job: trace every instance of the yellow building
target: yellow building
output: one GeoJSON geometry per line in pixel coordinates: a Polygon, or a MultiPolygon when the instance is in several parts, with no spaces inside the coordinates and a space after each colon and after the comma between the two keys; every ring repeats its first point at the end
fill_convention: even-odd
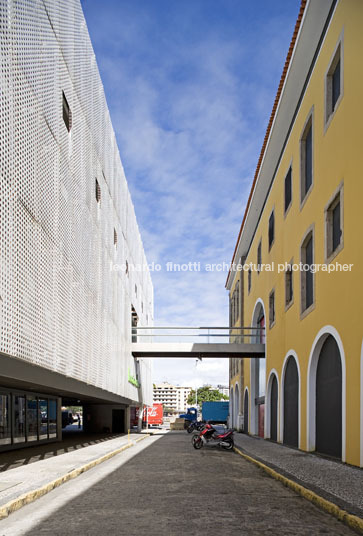
{"type": "Polygon", "coordinates": [[[363,202],[363,103],[363,0],[311,0],[303,1],[261,153],[227,281],[231,306],[231,326],[265,326],[266,359],[230,360],[231,417],[233,426],[253,435],[259,435],[308,451],[315,451],[341,459],[350,464],[363,466],[363,254],[360,219],[363,202]]]}

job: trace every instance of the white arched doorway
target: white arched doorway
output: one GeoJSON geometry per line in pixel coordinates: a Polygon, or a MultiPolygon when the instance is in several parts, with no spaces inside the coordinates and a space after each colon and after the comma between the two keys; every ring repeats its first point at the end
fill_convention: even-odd
{"type": "MultiPolygon", "coordinates": [[[[319,405],[323,404],[319,400],[323,395],[317,396],[319,385],[319,376],[321,367],[321,363],[324,363],[326,352],[336,353],[335,361],[340,358],[339,368],[340,380],[340,388],[339,395],[341,399],[339,407],[342,415],[333,415],[335,421],[339,420],[341,424],[341,458],[344,463],[346,456],[346,376],[345,355],[343,345],[340,337],[336,329],[331,326],[326,326],[319,331],[314,341],[310,355],[308,370],[307,412],[307,442],[308,450],[313,451],[317,449],[317,437],[316,430],[320,412],[319,405]]],[[[333,396],[335,391],[328,386],[326,389],[327,396],[333,396]]]]}
{"type": "MultiPolygon", "coordinates": [[[[250,370],[251,371],[250,384],[251,388],[250,409],[250,433],[253,435],[265,436],[265,420],[264,416],[265,406],[266,374],[266,358],[252,358],[250,370]]],[[[258,299],[256,302],[253,313],[251,326],[263,328],[265,327],[265,308],[262,300],[258,299]]],[[[267,348],[265,335],[261,336],[262,332],[258,332],[255,338],[255,342],[265,342],[265,349],[267,348]]],[[[267,356],[267,349],[265,354],[267,356]]]]}

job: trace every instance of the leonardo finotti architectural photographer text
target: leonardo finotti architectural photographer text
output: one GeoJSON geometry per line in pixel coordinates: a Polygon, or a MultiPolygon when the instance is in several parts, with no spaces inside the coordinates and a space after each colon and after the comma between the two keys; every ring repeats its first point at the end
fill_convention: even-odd
{"type": "Polygon", "coordinates": [[[123,272],[127,273],[148,271],[153,272],[160,272],[164,270],[168,272],[227,272],[231,271],[240,272],[276,272],[281,273],[286,271],[301,272],[310,272],[314,273],[319,272],[329,273],[340,272],[351,272],[354,265],[350,264],[333,263],[327,264],[323,263],[317,264],[313,264],[295,263],[291,264],[287,263],[266,263],[258,265],[253,263],[243,264],[221,262],[223,263],[203,263],[198,261],[183,263],[174,263],[170,261],[163,264],[154,262],[142,264],[123,263],[121,264],[110,263],[110,271],[123,272]]]}

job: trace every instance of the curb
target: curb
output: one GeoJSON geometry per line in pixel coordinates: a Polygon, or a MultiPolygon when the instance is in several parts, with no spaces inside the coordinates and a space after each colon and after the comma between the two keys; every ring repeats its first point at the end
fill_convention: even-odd
{"type": "Polygon", "coordinates": [[[300,495],[347,525],[351,528],[362,534],[363,534],[363,519],[357,516],[350,514],[333,503],[316,494],[316,493],[306,488],[284,476],[266,465],[241,451],[236,447],[234,447],[234,451],[241,456],[258,467],[262,469],[273,478],[279,481],[300,495]]]}
{"type": "Polygon", "coordinates": [[[27,492],[12,500],[0,507],[0,520],[4,519],[14,512],[26,505],[33,502],[63,484],[105,461],[124,451],[133,446],[137,443],[151,436],[151,434],[144,434],[143,436],[109,453],[78,468],[73,470],[49,483],[44,485],[37,489],[27,492]]]}

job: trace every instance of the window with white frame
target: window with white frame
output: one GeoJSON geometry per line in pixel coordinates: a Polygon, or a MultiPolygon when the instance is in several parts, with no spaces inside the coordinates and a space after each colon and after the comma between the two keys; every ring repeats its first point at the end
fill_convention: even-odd
{"type": "Polygon", "coordinates": [[[234,290],[235,298],[235,322],[238,320],[239,316],[239,281],[237,281],[235,291],[234,290]]]}
{"type": "Polygon", "coordinates": [[[301,204],[304,201],[312,186],[313,182],[313,118],[312,113],[306,123],[300,142],[301,173],[301,204]]]}
{"type": "Polygon", "coordinates": [[[260,241],[258,245],[257,252],[257,272],[259,273],[261,269],[262,259],[262,241],[260,241]]]}
{"type": "Polygon", "coordinates": [[[285,178],[284,189],[284,209],[285,215],[288,210],[292,202],[292,168],[290,167],[287,173],[285,178]]]}
{"type": "Polygon", "coordinates": [[[313,230],[311,230],[304,239],[301,249],[301,260],[302,264],[301,277],[301,311],[302,313],[309,309],[314,304],[314,273],[313,269],[314,259],[314,253],[313,230]]]}
{"type": "Polygon", "coordinates": [[[233,326],[234,324],[234,296],[232,292],[230,295],[230,302],[229,306],[230,310],[230,326],[233,326]]]}
{"type": "Polygon", "coordinates": [[[290,262],[285,272],[285,306],[288,307],[290,306],[293,300],[293,279],[292,262],[290,262]]]}
{"type": "Polygon", "coordinates": [[[275,323],[275,291],[274,289],[270,292],[269,299],[269,327],[271,328],[275,323]]]}
{"type": "Polygon", "coordinates": [[[342,49],[342,44],[341,40],[338,44],[326,74],[325,85],[325,120],[327,124],[335,111],[341,99],[343,87],[343,72],[342,49]]]}
{"type": "Polygon", "coordinates": [[[326,245],[326,259],[329,263],[335,255],[342,249],[343,245],[343,186],[341,185],[334,195],[332,199],[328,204],[325,210],[326,245]]]}
{"type": "Polygon", "coordinates": [[[275,232],[275,224],[274,211],[272,211],[272,212],[269,219],[268,230],[268,236],[269,250],[270,250],[274,242],[275,232]]]}

